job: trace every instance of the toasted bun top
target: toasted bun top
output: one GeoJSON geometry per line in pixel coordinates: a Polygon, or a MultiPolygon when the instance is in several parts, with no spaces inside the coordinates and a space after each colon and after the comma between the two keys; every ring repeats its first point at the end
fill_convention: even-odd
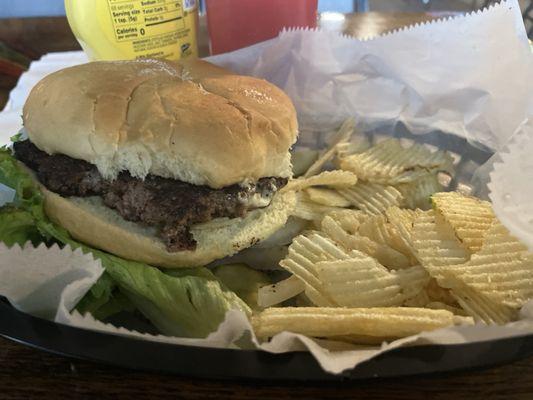
{"type": "Polygon", "coordinates": [[[216,188],[270,176],[290,177],[291,173],[289,149],[296,139],[297,133],[296,113],[291,101],[280,89],[264,80],[246,76],[239,76],[201,60],[176,63],[165,61],[143,60],[139,61],[94,62],[64,69],[47,76],[33,88],[23,110],[24,124],[30,139],[36,146],[50,154],[59,153],[95,164],[104,177],[111,179],[124,169],[139,178],[152,174],[216,188]]]}

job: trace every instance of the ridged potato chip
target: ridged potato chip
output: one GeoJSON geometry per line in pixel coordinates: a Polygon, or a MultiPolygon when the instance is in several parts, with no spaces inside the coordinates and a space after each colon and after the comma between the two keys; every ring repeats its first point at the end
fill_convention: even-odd
{"type": "MultiPolygon", "coordinates": [[[[427,272],[419,266],[404,271],[392,272],[386,268],[373,258],[359,251],[351,251],[347,248],[342,249],[336,246],[336,239],[332,241],[317,234],[312,234],[307,237],[303,235],[296,238],[289,248],[289,252],[286,258],[280,262],[280,266],[286,269],[305,283],[306,287],[305,291],[310,300],[317,305],[346,306],[373,306],[400,305],[406,300],[417,295],[426,285],[429,279],[427,272]]],[[[334,224],[335,228],[346,234],[333,219],[327,216],[326,225],[334,224]]]]}
{"type": "Polygon", "coordinates": [[[348,187],[354,186],[357,182],[357,176],[351,172],[338,170],[334,170],[332,171],[325,171],[319,174],[308,177],[303,177],[290,180],[282,190],[289,190],[298,191],[309,187],[318,186],[348,187]]]}
{"type": "Polygon", "coordinates": [[[488,323],[504,323],[513,319],[515,314],[511,308],[499,304],[463,282],[460,274],[469,257],[469,253],[456,238],[453,230],[443,219],[438,217],[433,210],[416,215],[413,231],[413,243],[420,261],[427,270],[431,276],[435,278],[440,286],[450,290],[450,294],[467,313],[476,319],[488,323]]]}
{"type": "Polygon", "coordinates": [[[324,188],[311,187],[304,190],[310,200],[318,204],[329,206],[338,207],[350,207],[350,202],[340,195],[336,190],[332,189],[324,188]]]}
{"type": "Polygon", "coordinates": [[[402,206],[412,209],[418,209],[427,210],[431,208],[431,196],[435,193],[443,191],[443,187],[439,182],[437,175],[434,173],[428,173],[411,182],[399,184],[395,186],[403,196],[403,201],[402,206]]]}
{"type": "MultiPolygon", "coordinates": [[[[430,278],[429,282],[426,285],[421,292],[419,292],[416,296],[409,299],[404,302],[404,306],[417,307],[426,307],[433,308],[428,306],[430,304],[443,304],[451,308],[459,309],[458,303],[451,293],[450,289],[445,289],[439,286],[434,278],[430,278]]],[[[454,314],[463,315],[462,313],[456,313],[454,314]]],[[[437,308],[443,308],[442,306],[437,308]]]]}
{"type": "Polygon", "coordinates": [[[416,307],[428,307],[428,304],[444,304],[449,307],[458,309],[458,305],[456,299],[452,295],[449,289],[446,289],[439,286],[434,278],[431,277],[421,292],[419,292],[416,296],[409,299],[404,303],[405,306],[416,307]]]}
{"type": "Polygon", "coordinates": [[[339,160],[351,155],[358,153],[362,153],[372,147],[372,145],[370,141],[367,137],[362,135],[357,135],[354,141],[353,139],[349,142],[339,143],[336,148],[336,158],[333,162],[336,167],[340,167],[339,160]]]}
{"type": "Polygon", "coordinates": [[[337,247],[334,242],[315,233],[308,236],[301,235],[295,238],[289,248],[288,254],[286,258],[280,262],[280,266],[290,272],[304,282],[306,285],[305,293],[314,304],[322,306],[327,305],[332,306],[336,305],[334,301],[324,293],[321,280],[319,280],[316,268],[317,263],[321,261],[346,259],[350,257],[347,253],[337,247]]]}
{"type": "Polygon", "coordinates": [[[394,184],[411,182],[420,178],[429,172],[445,171],[450,172],[453,170],[453,159],[448,153],[441,151],[432,152],[425,146],[418,144],[414,144],[410,147],[404,148],[397,139],[392,138],[382,142],[362,153],[351,155],[340,160],[340,167],[342,169],[354,172],[360,179],[367,181],[385,184],[394,184]]]}
{"type": "Polygon", "coordinates": [[[412,307],[417,307],[421,308],[425,307],[425,305],[431,302],[431,300],[425,290],[423,290],[420,292],[415,296],[411,298],[406,300],[403,304],[403,306],[412,307]]]}
{"type": "Polygon", "coordinates": [[[345,208],[328,206],[316,203],[310,200],[308,195],[303,192],[299,192],[296,197],[297,201],[295,206],[292,212],[292,216],[303,219],[309,221],[315,221],[319,222],[326,214],[337,211],[344,211],[345,208]]]}
{"type": "Polygon", "coordinates": [[[388,244],[390,233],[387,226],[387,221],[384,215],[380,214],[376,215],[373,215],[365,221],[361,223],[357,232],[360,234],[369,238],[376,242],[383,244],[388,244]]]}
{"type": "Polygon", "coordinates": [[[400,192],[392,186],[386,186],[378,184],[366,182],[360,182],[352,188],[339,188],[338,191],[342,196],[349,200],[352,205],[369,214],[380,214],[386,211],[389,207],[398,206],[402,203],[403,198],[400,192]]]}
{"type": "Polygon", "coordinates": [[[307,298],[311,303],[312,305],[320,307],[338,307],[338,305],[332,300],[313,287],[309,285],[306,285],[304,293],[307,298]]]}
{"type": "Polygon", "coordinates": [[[457,306],[457,303],[450,290],[439,286],[439,285],[436,279],[432,278],[428,283],[425,290],[431,302],[437,302],[446,304],[452,306],[457,306]]]}
{"type": "Polygon", "coordinates": [[[252,317],[252,325],[257,336],[264,339],[271,337],[283,331],[288,331],[314,337],[335,337],[355,335],[388,338],[399,338],[457,324],[468,324],[472,323],[471,319],[457,316],[446,310],[435,310],[406,307],[384,308],[328,308],[306,307],[289,307],[285,308],[269,308],[257,314],[252,317]]]}
{"type": "Polygon", "coordinates": [[[477,321],[485,322],[487,324],[503,324],[517,319],[517,311],[502,304],[498,304],[483,294],[468,286],[453,274],[445,272],[443,282],[451,288],[450,295],[455,298],[457,302],[467,314],[473,317],[477,321]]]}
{"type": "Polygon", "coordinates": [[[486,234],[482,247],[477,253],[473,254],[470,260],[459,268],[451,270],[456,277],[469,286],[493,301],[516,309],[520,308],[529,300],[533,298],[533,254],[528,252],[527,247],[511,235],[508,230],[496,219],[486,234]]]}
{"type": "Polygon", "coordinates": [[[355,120],[352,118],[347,118],[343,123],[333,138],[332,138],[330,146],[323,151],[323,152],[313,164],[309,168],[305,173],[304,177],[308,178],[319,173],[326,164],[336,155],[338,146],[345,143],[349,143],[355,127],[355,120]]]}
{"type": "Polygon", "coordinates": [[[361,223],[362,223],[372,216],[360,210],[344,209],[339,210],[332,211],[324,215],[332,218],[336,222],[347,232],[351,234],[356,233],[361,223]]]}
{"type": "Polygon", "coordinates": [[[395,227],[401,240],[404,244],[404,246],[410,249],[410,254],[414,254],[415,250],[413,246],[412,239],[412,234],[414,222],[417,212],[412,210],[405,209],[401,209],[397,207],[391,207],[386,210],[385,214],[387,221],[395,227]]]}
{"type": "Polygon", "coordinates": [[[417,214],[417,212],[413,210],[406,209],[402,209],[398,207],[391,207],[386,210],[385,214],[389,222],[394,225],[397,229],[405,232],[405,237],[410,237],[412,233],[413,228],[414,220],[417,214]]]}
{"type": "Polygon", "coordinates": [[[370,257],[359,252],[347,260],[342,260],[319,262],[316,266],[319,279],[322,283],[324,290],[339,306],[348,307],[380,307],[401,305],[403,298],[401,294],[401,288],[398,283],[398,278],[370,257]]]}
{"type": "Polygon", "coordinates": [[[317,277],[322,283],[323,291],[340,306],[351,307],[371,307],[398,306],[408,299],[414,297],[423,290],[429,279],[427,272],[419,266],[396,272],[389,270],[367,255],[357,251],[351,251],[349,259],[330,261],[324,261],[316,264],[317,277]]]}
{"type": "Polygon", "coordinates": [[[397,139],[390,139],[370,148],[366,139],[356,144],[348,142],[354,123],[347,121],[333,139],[331,145],[306,172],[303,177],[290,181],[283,190],[296,191],[298,203],[293,215],[311,222],[317,231],[307,231],[295,238],[280,266],[293,274],[289,279],[260,289],[259,298],[263,305],[270,306],[294,297],[300,299],[298,308],[270,308],[253,317],[253,324],[259,337],[265,338],[286,330],[321,338],[362,343],[373,343],[417,333],[423,330],[459,323],[471,323],[475,320],[489,324],[504,324],[517,318],[519,309],[533,296],[533,256],[495,218],[490,203],[454,192],[443,192],[438,172],[453,172],[453,157],[444,151],[433,152],[418,143],[405,149],[397,139]],[[320,172],[331,160],[340,170],[320,172]]]}
{"type": "Polygon", "coordinates": [[[402,292],[404,297],[404,301],[415,297],[425,290],[431,278],[425,269],[421,265],[417,265],[411,267],[395,271],[395,275],[397,275],[399,284],[402,288],[402,292]]]}
{"type": "Polygon", "coordinates": [[[432,201],[435,208],[453,228],[457,236],[470,252],[477,252],[481,247],[484,236],[495,218],[492,208],[490,203],[473,197],[463,195],[457,192],[443,192],[432,195],[432,201]]]}
{"type": "Polygon", "coordinates": [[[378,243],[365,236],[360,235],[356,232],[352,233],[347,232],[342,225],[329,216],[325,216],[321,222],[321,230],[334,241],[348,251],[353,250],[358,250],[374,258],[384,265],[390,268],[394,268],[398,269],[405,268],[411,265],[410,260],[404,255],[385,244],[378,243]]]}
{"type": "Polygon", "coordinates": [[[408,240],[394,224],[390,223],[386,214],[379,215],[373,216],[361,224],[358,230],[358,233],[371,239],[376,242],[387,246],[404,255],[409,261],[411,266],[418,263],[414,254],[414,250],[408,240]]]}
{"type": "Polygon", "coordinates": [[[419,212],[414,220],[412,236],[413,244],[419,260],[432,276],[439,280],[442,269],[450,269],[450,266],[464,264],[469,258],[469,253],[460,244],[456,238],[453,230],[443,222],[438,223],[436,213],[432,210],[425,212],[419,212]]]}
{"type": "Polygon", "coordinates": [[[426,308],[437,310],[445,310],[451,312],[456,315],[464,316],[468,316],[468,315],[463,309],[440,302],[430,302],[424,305],[425,309],[426,308]]]}

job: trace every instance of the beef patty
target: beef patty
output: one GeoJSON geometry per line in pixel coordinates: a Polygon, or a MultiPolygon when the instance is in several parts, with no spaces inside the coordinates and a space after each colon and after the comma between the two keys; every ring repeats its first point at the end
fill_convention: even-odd
{"type": "Polygon", "coordinates": [[[50,190],[63,196],[100,196],[108,207],[115,209],[124,219],[156,227],[169,252],[196,249],[196,243],[190,231],[192,225],[209,221],[215,218],[224,217],[234,218],[244,216],[248,210],[258,207],[249,201],[252,197],[260,196],[263,204],[268,204],[273,194],[287,183],[287,178],[268,177],[262,178],[255,184],[247,186],[233,185],[219,189],[196,185],[172,179],[149,175],[143,180],[133,177],[127,172],[121,172],[115,180],[105,180],[95,166],[85,161],[76,159],[60,154],[50,155],[40,150],[28,140],[14,143],[15,157],[35,171],[40,182],[50,190]]]}

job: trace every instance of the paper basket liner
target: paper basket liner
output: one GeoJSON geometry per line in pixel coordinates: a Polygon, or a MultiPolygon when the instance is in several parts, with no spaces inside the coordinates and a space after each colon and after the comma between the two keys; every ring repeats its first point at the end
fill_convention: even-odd
{"type": "MultiPolygon", "coordinates": [[[[501,161],[495,165],[490,186],[496,212],[509,229],[531,246],[531,229],[520,236],[521,213],[527,216],[531,197],[521,184],[530,182],[533,177],[527,154],[531,154],[531,123],[523,124],[508,147],[504,147],[511,133],[532,113],[533,72],[531,55],[517,0],[502,2],[487,9],[466,15],[413,25],[372,39],[359,40],[332,32],[301,29],[287,29],[276,38],[247,48],[209,58],[213,62],[240,73],[262,77],[276,84],[288,93],[298,110],[301,134],[298,145],[321,146],[325,138],[318,139],[317,133],[336,129],[346,117],[356,117],[361,128],[389,135],[400,123],[416,134],[424,135],[439,130],[481,143],[495,150],[502,149],[501,161]]],[[[310,351],[325,370],[332,373],[339,373],[393,348],[415,344],[446,344],[482,341],[533,333],[533,301],[522,308],[522,320],[503,326],[463,326],[436,330],[378,346],[357,346],[313,339],[286,332],[276,335],[269,343],[259,344],[252,333],[249,322],[241,312],[230,311],[218,329],[205,339],[188,339],[144,334],[96,321],[92,316],[69,312],[104,271],[98,262],[81,252],[55,246],[48,249],[42,245],[35,249],[30,246],[10,248],[0,247],[0,293],[23,311],[74,326],[169,343],[215,347],[236,347],[257,348],[274,353],[301,350],[310,351]]],[[[0,115],[0,142],[7,143],[9,137],[21,128],[21,109],[33,85],[46,75],[62,68],[86,62],[87,58],[81,51],[47,54],[32,64],[11,93],[8,105],[0,115]]]]}
{"type": "Polygon", "coordinates": [[[533,186],[532,182],[533,176],[533,117],[524,122],[514,134],[506,147],[497,154],[490,177],[489,190],[489,197],[493,204],[493,208],[497,216],[505,226],[509,229],[511,233],[528,246],[529,250],[533,252],[533,186]]]}

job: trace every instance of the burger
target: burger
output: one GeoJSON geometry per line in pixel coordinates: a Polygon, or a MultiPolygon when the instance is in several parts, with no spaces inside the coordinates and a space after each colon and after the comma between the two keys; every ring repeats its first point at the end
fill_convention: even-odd
{"type": "Polygon", "coordinates": [[[285,224],[294,206],[294,194],[283,189],[291,175],[290,148],[297,138],[297,123],[295,110],[289,98],[277,87],[261,79],[238,75],[200,60],[179,63],[155,60],[93,62],[64,69],[47,76],[33,88],[22,112],[27,139],[14,143],[15,157],[29,169],[42,188],[46,215],[78,240],[124,258],[164,267],[187,267],[204,265],[214,260],[231,255],[270,236],[285,224]]]}

